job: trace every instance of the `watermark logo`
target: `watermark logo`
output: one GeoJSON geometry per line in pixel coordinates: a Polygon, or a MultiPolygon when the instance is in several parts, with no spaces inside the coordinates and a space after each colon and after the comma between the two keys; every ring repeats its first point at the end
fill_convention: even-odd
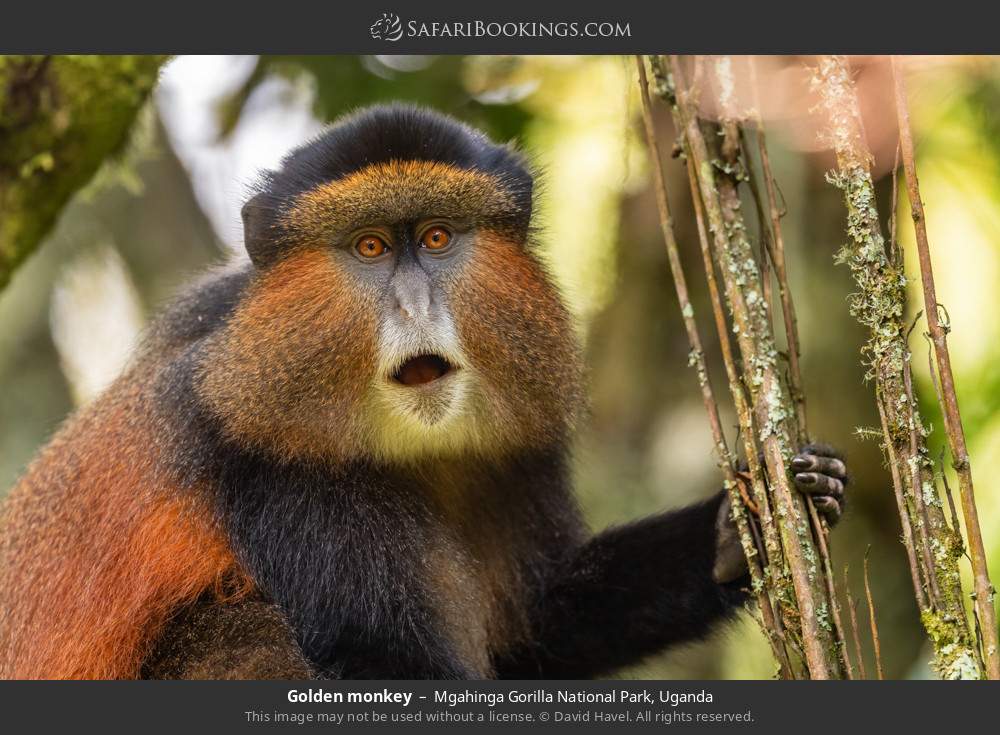
{"type": "Polygon", "coordinates": [[[449,21],[424,21],[411,19],[404,25],[399,16],[393,13],[382,13],[381,17],[368,28],[373,40],[395,42],[404,37],[420,39],[427,38],[508,38],[551,39],[596,38],[631,38],[630,22],[621,20],[601,21],[528,21],[490,22],[481,20],[449,21]]]}
{"type": "Polygon", "coordinates": [[[370,33],[372,38],[376,40],[382,40],[394,42],[399,40],[403,34],[403,29],[401,21],[398,15],[390,13],[383,13],[380,19],[370,26],[370,33]]]}

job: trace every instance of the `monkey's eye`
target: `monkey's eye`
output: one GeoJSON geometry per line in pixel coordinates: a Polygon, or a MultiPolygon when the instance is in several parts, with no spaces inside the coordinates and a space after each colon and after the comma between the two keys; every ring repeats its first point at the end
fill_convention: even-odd
{"type": "Polygon", "coordinates": [[[385,241],[380,237],[375,235],[364,235],[355,242],[355,249],[359,255],[365,258],[376,258],[389,251],[389,247],[385,241]]]}
{"type": "Polygon", "coordinates": [[[425,249],[440,251],[447,247],[453,237],[450,232],[444,228],[439,226],[433,226],[424,232],[421,238],[421,244],[425,249]]]}

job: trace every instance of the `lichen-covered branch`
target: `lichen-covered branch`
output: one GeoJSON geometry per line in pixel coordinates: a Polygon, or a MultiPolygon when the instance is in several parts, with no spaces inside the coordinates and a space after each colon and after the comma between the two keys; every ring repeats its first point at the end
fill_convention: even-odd
{"type": "MultiPolygon", "coordinates": [[[[738,186],[745,177],[738,124],[725,121],[722,126],[706,123],[710,133],[703,134],[694,96],[700,85],[686,84],[679,59],[669,59],[669,75],[658,58],[652,58],[660,95],[670,103],[690,169],[697,212],[707,220],[712,252],[722,285],[742,360],[738,371],[731,356],[727,360],[727,375],[739,419],[756,499],[763,510],[761,520],[768,554],[765,582],[777,603],[788,639],[802,650],[810,677],[819,679],[843,677],[840,654],[831,637],[830,604],[804,502],[792,489],[787,467],[794,452],[795,412],[783,382],[762,279],[740,208],[738,186]]],[[[707,261],[705,273],[711,277],[712,265],[707,261]]],[[[722,84],[722,97],[728,88],[722,84]]]]}
{"type": "Polygon", "coordinates": [[[0,289],[7,284],[15,268],[35,249],[57,220],[59,213],[71,197],[91,179],[106,158],[122,148],[132,123],[154,85],[164,56],[0,56],[0,289]]]}
{"type": "Polygon", "coordinates": [[[925,440],[927,433],[913,396],[905,314],[905,278],[899,253],[888,254],[881,232],[870,168],[871,155],[863,134],[859,106],[846,58],[839,56],[820,57],[813,79],[826,117],[825,133],[837,156],[837,169],[828,179],[843,191],[847,210],[847,242],[837,259],[849,266],[859,290],[849,298],[850,311],[871,333],[861,352],[868,370],[867,378],[873,381],[883,427],[884,450],[891,469],[921,617],[935,650],[935,669],[942,678],[977,678],[981,676],[975,644],[967,619],[958,564],[963,548],[959,531],[947,526],[925,440]]]}
{"type": "MultiPolygon", "coordinates": [[[[761,113],[755,58],[747,55],[746,60],[748,68],[753,104],[749,113],[754,125],[767,198],[767,206],[770,222],[770,237],[767,236],[767,223],[761,222],[763,247],[762,265],[773,262],[786,336],[788,364],[788,387],[796,417],[797,443],[801,446],[810,442],[800,362],[801,352],[796,314],[787,275],[784,241],[781,224],[782,215],[778,203],[777,187],[772,171],[767,145],[765,127],[761,113]]],[[[828,526],[820,517],[811,499],[807,497],[805,502],[823,566],[833,625],[833,632],[847,677],[854,679],[835,583],[835,576],[827,540],[828,526]]],[[[746,157],[748,174],[756,199],[758,187],[753,186],[754,174],[749,155],[746,157]]],[[[769,273],[762,268],[765,294],[769,295],[769,273]]],[[[771,298],[766,298],[767,306],[771,307],[771,298]]]]}
{"type": "MultiPolygon", "coordinates": [[[[673,229],[673,224],[650,103],[647,77],[642,56],[637,57],[644,126],[653,175],[658,210],[669,263],[690,347],[690,364],[696,369],[704,406],[708,415],[718,461],[724,473],[726,489],[732,500],[733,514],[750,571],[752,586],[760,609],[762,626],[771,646],[783,678],[791,678],[792,671],[781,633],[780,624],[777,620],[763,580],[764,572],[748,518],[741,497],[734,459],[728,448],[704,357],[704,352],[688,293],[687,285],[673,229]]],[[[718,295],[715,291],[713,300],[718,301],[718,295]]]]}
{"type": "Polygon", "coordinates": [[[789,374],[789,384],[791,396],[796,412],[796,424],[799,442],[805,444],[810,440],[807,425],[804,390],[802,383],[800,363],[801,352],[795,310],[787,277],[784,242],[781,225],[781,215],[776,187],[766,143],[766,134],[760,110],[759,92],[757,84],[756,64],[753,56],[748,56],[747,60],[754,103],[752,114],[758,145],[767,197],[772,237],[768,251],[775,268],[788,348],[789,374]]]}
{"type": "Polygon", "coordinates": [[[901,150],[915,235],[924,296],[924,309],[939,374],[939,397],[948,441],[959,483],[959,492],[972,564],[975,594],[975,606],[983,637],[983,653],[988,679],[1000,679],[1000,655],[994,597],[995,591],[989,578],[985,549],[976,506],[970,462],[954,382],[949,351],[946,339],[948,328],[941,324],[922,201],[920,195],[904,80],[894,57],[892,61],[901,150]]]}

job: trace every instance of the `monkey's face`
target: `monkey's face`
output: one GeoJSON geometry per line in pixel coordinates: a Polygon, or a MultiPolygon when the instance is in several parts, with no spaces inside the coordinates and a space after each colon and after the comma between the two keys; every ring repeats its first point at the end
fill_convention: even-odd
{"type": "Polygon", "coordinates": [[[282,444],[283,453],[345,457],[372,456],[404,461],[469,452],[493,454],[560,441],[575,417],[580,400],[579,359],[569,317],[549,279],[509,223],[517,214],[513,198],[493,176],[432,162],[391,162],[372,166],[302,194],[283,220],[288,251],[265,269],[226,330],[221,349],[227,363],[240,362],[240,374],[259,376],[258,384],[243,386],[223,375],[204,381],[211,401],[228,394],[219,414],[236,413],[233,433],[252,434],[255,441],[282,444]]]}

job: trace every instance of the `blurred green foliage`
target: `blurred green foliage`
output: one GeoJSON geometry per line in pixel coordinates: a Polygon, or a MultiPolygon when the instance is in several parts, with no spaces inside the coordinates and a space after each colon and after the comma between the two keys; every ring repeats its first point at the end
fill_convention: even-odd
{"type": "MultiPolygon", "coordinates": [[[[291,57],[290,56],[261,56],[253,72],[239,89],[220,103],[220,121],[222,134],[230,132],[238,122],[247,99],[256,87],[271,74],[293,79],[306,77],[315,87],[313,111],[320,120],[331,120],[351,109],[377,103],[406,102],[427,105],[460,118],[483,130],[498,140],[512,140],[522,134],[531,115],[518,104],[486,104],[476,99],[467,81],[469,65],[467,57],[458,56],[432,57],[406,57],[407,61],[390,65],[376,57],[334,56],[291,57]]],[[[518,65],[516,58],[498,60],[488,72],[499,79],[518,65]]]]}

